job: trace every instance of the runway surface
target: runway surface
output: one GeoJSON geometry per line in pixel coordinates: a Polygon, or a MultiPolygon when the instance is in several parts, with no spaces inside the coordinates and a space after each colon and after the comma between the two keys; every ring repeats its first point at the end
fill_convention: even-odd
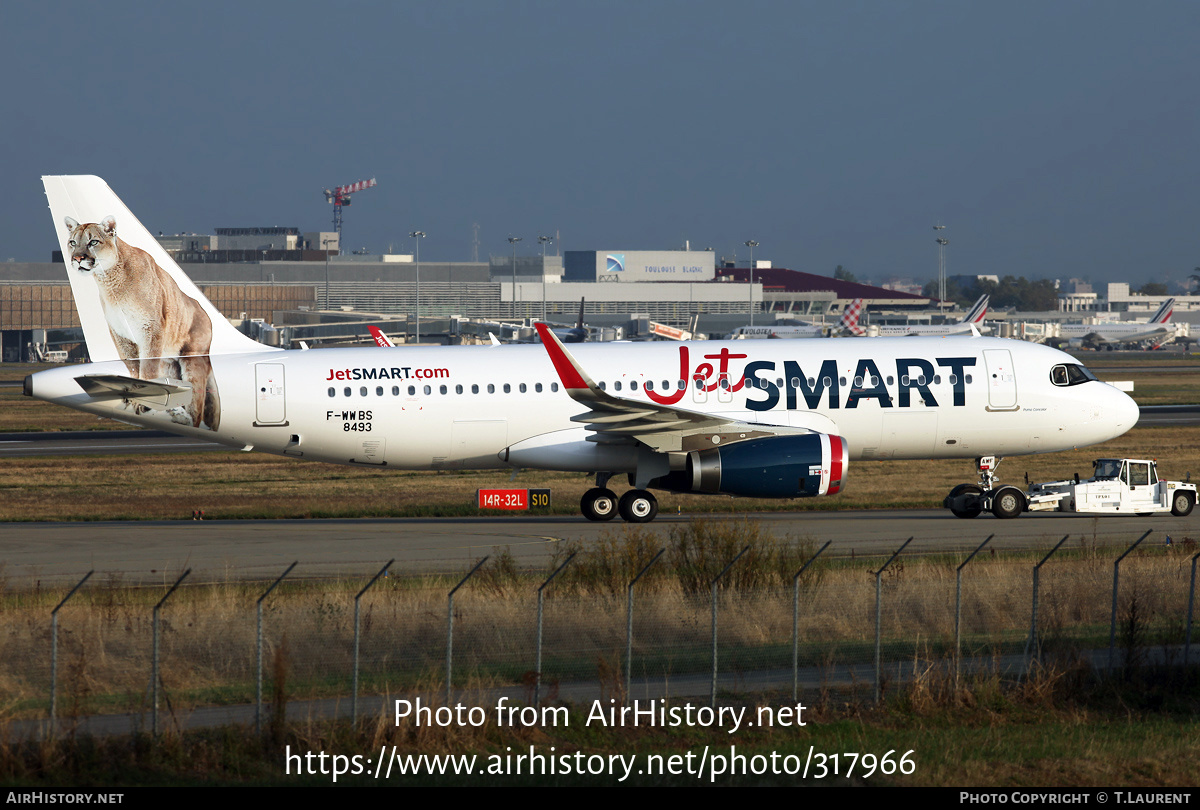
{"type": "MultiPolygon", "coordinates": [[[[12,586],[73,582],[93,568],[97,583],[116,576],[124,583],[169,584],[183,569],[193,568],[192,581],[219,581],[227,579],[272,579],[297,560],[296,577],[370,576],[391,558],[396,572],[458,572],[497,547],[507,547],[521,565],[544,565],[563,541],[595,541],[602,533],[623,531],[622,523],[593,524],[580,517],[548,516],[532,518],[493,517],[335,520],[171,522],[42,523],[0,524],[2,576],[12,586]]],[[[1169,534],[1182,550],[1189,535],[1200,539],[1200,509],[1187,518],[1026,514],[1010,521],[983,516],[973,520],[959,520],[943,509],[751,514],[743,516],[757,520],[776,536],[834,541],[827,554],[854,556],[891,554],[909,536],[915,537],[905,554],[972,550],[992,532],[995,550],[1049,549],[1065,534],[1072,535],[1068,545],[1091,544],[1125,548],[1147,529],[1155,530],[1142,547],[1163,546],[1169,534]]],[[[644,529],[665,541],[670,528],[693,518],[686,516],[662,516],[644,529]]],[[[737,520],[735,516],[702,516],[712,520],[737,520]]]]}

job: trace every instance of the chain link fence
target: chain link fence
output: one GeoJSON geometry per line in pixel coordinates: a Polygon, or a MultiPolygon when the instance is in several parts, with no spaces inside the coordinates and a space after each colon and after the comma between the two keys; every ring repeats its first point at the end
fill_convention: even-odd
{"type": "Polygon", "coordinates": [[[936,672],[952,678],[985,672],[1016,678],[1050,662],[1082,662],[1110,676],[1138,667],[1196,664],[1200,653],[1191,647],[1197,554],[1193,542],[1109,550],[1066,540],[1049,553],[1001,554],[984,542],[974,555],[838,557],[837,542],[818,550],[813,543],[777,540],[750,524],[696,524],[674,530],[668,539],[627,529],[589,548],[563,545],[542,569],[522,569],[500,548],[464,580],[472,565],[448,576],[408,575],[391,563],[356,580],[304,580],[302,560],[279,582],[183,583],[165,600],[173,578],[160,588],[126,587],[116,577],[94,577],[76,591],[8,592],[4,611],[0,669],[10,719],[28,720],[128,713],[140,716],[147,730],[158,727],[157,711],[173,719],[204,706],[261,706],[260,721],[291,701],[333,700],[357,707],[358,697],[421,692],[457,699],[476,690],[528,701],[687,698],[716,700],[720,693],[774,692],[810,698],[833,689],[859,688],[880,697],[896,684],[936,672]],[[153,609],[160,601],[157,708],[154,704],[153,609]]]}

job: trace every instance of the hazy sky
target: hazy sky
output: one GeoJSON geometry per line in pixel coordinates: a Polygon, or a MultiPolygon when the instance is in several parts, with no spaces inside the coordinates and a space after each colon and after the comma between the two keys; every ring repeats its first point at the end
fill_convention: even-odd
{"type": "Polygon", "coordinates": [[[423,229],[422,259],[468,261],[474,222],[479,224],[480,256],[508,253],[508,235],[524,236],[523,252],[536,252],[536,235],[560,230],[564,249],[662,249],[690,245],[745,259],[747,238],[762,243],[754,255],[794,269],[829,274],[837,263],[864,277],[935,275],[934,222],[947,223],[949,272],[1115,280],[1183,279],[1200,263],[1200,48],[1200,5],[1193,2],[686,2],[208,2],[197,4],[106,2],[5,3],[0,20],[0,61],[5,79],[0,259],[45,261],[56,244],[39,178],[41,174],[91,173],[102,175],[151,230],[209,232],[217,226],[288,225],[312,231],[331,227],[322,188],[376,176],[380,186],[358,194],[346,214],[344,247],[411,252],[408,231],[423,229]]]}

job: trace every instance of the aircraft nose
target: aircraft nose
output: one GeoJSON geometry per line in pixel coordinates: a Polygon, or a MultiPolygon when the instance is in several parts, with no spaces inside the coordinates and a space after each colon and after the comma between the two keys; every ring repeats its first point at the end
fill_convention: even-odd
{"type": "Polygon", "coordinates": [[[1136,402],[1126,393],[1110,386],[1110,390],[1104,405],[1106,416],[1119,431],[1118,436],[1136,425],[1140,417],[1140,409],[1136,402]]]}

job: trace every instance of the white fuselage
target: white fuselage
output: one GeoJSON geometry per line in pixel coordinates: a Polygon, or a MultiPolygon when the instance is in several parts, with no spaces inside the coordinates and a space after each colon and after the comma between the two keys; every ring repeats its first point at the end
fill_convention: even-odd
{"type": "MultiPolygon", "coordinates": [[[[1125,393],[1096,380],[1060,387],[1051,382],[1051,367],[1078,362],[1056,349],[1020,341],[975,337],[858,340],[581,344],[570,350],[583,369],[611,395],[755,423],[804,427],[846,438],[852,458],[965,458],[1059,451],[1106,441],[1127,431],[1138,419],[1138,407],[1125,393]]],[[[32,376],[32,396],[86,411],[240,447],[341,464],[382,465],[403,469],[481,469],[514,466],[569,470],[627,472],[636,468],[638,447],[592,443],[584,426],[570,418],[588,410],[566,394],[544,347],[533,345],[414,348],[354,348],[211,356],[215,376],[221,381],[222,416],[218,433],[173,424],[161,410],[138,413],[125,401],[90,399],[75,380],[86,374],[123,374],[122,362],[55,368],[32,376]]]]}
{"type": "MultiPolygon", "coordinates": [[[[949,324],[935,325],[880,325],[876,327],[879,337],[924,336],[936,336],[963,335],[971,333],[971,324],[963,322],[949,324]]],[[[980,328],[981,332],[986,330],[980,328]]]]}
{"type": "Polygon", "coordinates": [[[737,329],[730,335],[731,339],[768,339],[772,338],[785,339],[799,339],[824,337],[830,328],[815,324],[805,324],[803,325],[781,326],[744,326],[737,329]]]}
{"type": "Polygon", "coordinates": [[[1059,337],[1066,340],[1088,342],[1095,344],[1132,343],[1159,338],[1167,337],[1175,332],[1175,325],[1167,323],[1126,323],[1124,324],[1061,324],[1059,328],[1059,337]]]}

